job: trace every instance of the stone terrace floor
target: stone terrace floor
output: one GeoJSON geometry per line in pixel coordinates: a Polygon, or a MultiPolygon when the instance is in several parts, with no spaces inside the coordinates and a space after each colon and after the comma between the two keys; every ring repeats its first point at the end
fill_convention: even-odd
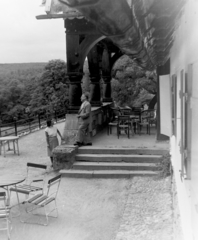
{"type": "MultiPolygon", "coordinates": [[[[13,218],[12,222],[13,228],[11,236],[11,240],[42,240],[48,239],[71,240],[152,240],[158,239],[165,240],[170,240],[174,239],[173,219],[171,189],[171,178],[164,179],[148,177],[135,177],[130,179],[84,179],[62,178],[57,201],[59,208],[59,217],[56,219],[50,219],[48,226],[42,226],[35,224],[26,224],[20,223],[19,218],[13,218]]],[[[25,136],[19,139],[20,156],[14,155],[13,152],[8,152],[6,157],[0,156],[0,172],[8,171],[13,172],[26,172],[26,162],[44,163],[48,165],[48,179],[56,174],[50,167],[50,161],[47,156],[44,129],[38,131],[25,136]]],[[[108,136],[105,130],[93,138],[93,145],[97,146],[116,147],[158,148],[169,149],[169,142],[156,142],[154,132],[150,136],[146,134],[131,136],[130,140],[124,135],[118,139],[115,133],[108,136]]],[[[64,128],[64,122],[56,124],[57,128],[62,132],[64,128]]],[[[1,230],[0,235],[1,240],[6,239],[5,233],[1,230]]],[[[16,204],[16,198],[13,193],[12,204],[16,204]]],[[[16,207],[11,210],[16,212],[16,207]]]]}

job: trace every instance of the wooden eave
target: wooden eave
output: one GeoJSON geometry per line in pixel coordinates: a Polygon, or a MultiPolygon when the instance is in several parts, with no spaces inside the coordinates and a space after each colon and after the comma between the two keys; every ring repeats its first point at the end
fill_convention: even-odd
{"type": "Polygon", "coordinates": [[[109,38],[115,45],[119,47],[122,52],[128,55],[132,58],[135,58],[139,65],[147,69],[154,69],[158,65],[163,65],[169,57],[171,47],[173,43],[175,30],[182,13],[182,10],[186,0],[131,0],[131,5],[129,0],[89,0],[60,0],[58,1],[70,8],[71,7],[80,15],[64,14],[50,14],[37,16],[37,19],[65,18],[77,18],[84,17],[92,23],[101,34],[109,38]]]}

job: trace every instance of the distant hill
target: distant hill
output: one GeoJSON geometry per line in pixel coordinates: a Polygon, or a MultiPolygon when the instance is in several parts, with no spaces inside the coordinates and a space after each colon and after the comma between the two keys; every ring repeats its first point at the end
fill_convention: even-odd
{"type": "Polygon", "coordinates": [[[0,64],[0,76],[2,75],[6,76],[5,75],[16,72],[21,71],[25,71],[29,69],[43,69],[46,65],[48,63],[42,62],[35,62],[33,63],[12,63],[0,64]]]}

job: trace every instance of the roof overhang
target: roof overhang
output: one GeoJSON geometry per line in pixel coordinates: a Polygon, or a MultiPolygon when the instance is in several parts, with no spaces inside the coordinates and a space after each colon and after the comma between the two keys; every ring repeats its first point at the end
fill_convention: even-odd
{"type": "MultiPolygon", "coordinates": [[[[46,7],[48,7],[46,18],[60,18],[85,17],[97,27],[101,34],[111,39],[115,45],[119,47],[121,51],[136,60],[139,65],[148,69],[154,69],[156,65],[163,65],[168,59],[170,54],[170,50],[174,40],[174,33],[179,21],[185,1],[186,0],[46,0],[46,7]]],[[[43,18],[38,16],[37,19],[45,19],[43,18]]]]}

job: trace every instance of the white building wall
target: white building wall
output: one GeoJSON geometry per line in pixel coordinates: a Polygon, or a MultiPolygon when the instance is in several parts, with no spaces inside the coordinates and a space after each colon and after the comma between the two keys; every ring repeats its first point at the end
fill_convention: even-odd
{"type": "Polygon", "coordinates": [[[180,210],[185,240],[195,239],[193,240],[198,240],[198,0],[187,0],[182,17],[175,34],[175,40],[174,45],[171,51],[171,75],[176,74],[178,87],[177,92],[177,131],[176,138],[172,137],[171,141],[172,145],[173,160],[173,164],[178,193],[180,210]],[[180,126],[181,122],[179,90],[180,86],[180,74],[182,69],[187,73],[189,64],[192,64],[193,73],[192,74],[192,96],[190,100],[191,101],[192,117],[191,122],[192,130],[189,134],[191,135],[191,179],[181,178],[179,170],[181,170],[181,158],[179,145],[181,136],[180,126]]]}

